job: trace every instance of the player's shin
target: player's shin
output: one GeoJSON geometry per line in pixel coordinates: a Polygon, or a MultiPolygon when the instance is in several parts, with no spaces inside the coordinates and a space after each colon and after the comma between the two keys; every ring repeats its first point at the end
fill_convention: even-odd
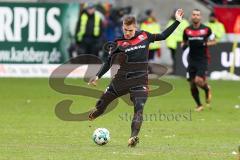
{"type": "Polygon", "coordinates": [[[89,120],[93,120],[97,118],[98,117],[103,114],[107,107],[113,100],[117,98],[118,97],[114,94],[110,92],[105,92],[102,96],[98,101],[95,108],[92,111],[89,115],[89,120]]]}
{"type": "Polygon", "coordinates": [[[135,147],[138,142],[139,144],[139,138],[137,137],[139,133],[143,120],[143,111],[144,105],[146,101],[147,98],[146,97],[144,98],[136,98],[134,101],[134,115],[132,120],[131,129],[131,136],[128,142],[128,146],[133,147],[135,147]]]}
{"type": "Polygon", "coordinates": [[[191,93],[194,100],[196,102],[197,106],[202,106],[201,102],[200,101],[199,91],[196,85],[192,85],[191,88],[191,93]]]}
{"type": "Polygon", "coordinates": [[[206,81],[202,86],[199,87],[204,90],[205,94],[205,100],[207,104],[210,104],[212,96],[211,92],[211,88],[206,81]]]}

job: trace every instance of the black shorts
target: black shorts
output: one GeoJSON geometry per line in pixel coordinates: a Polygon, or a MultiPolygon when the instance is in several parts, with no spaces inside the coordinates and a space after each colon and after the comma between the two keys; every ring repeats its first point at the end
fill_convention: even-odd
{"type": "Polygon", "coordinates": [[[189,63],[189,65],[187,69],[187,74],[186,76],[188,80],[192,80],[193,79],[197,76],[201,77],[205,79],[207,75],[207,69],[208,67],[207,63],[193,62],[194,63],[189,63]]]}
{"type": "Polygon", "coordinates": [[[106,92],[110,92],[110,93],[115,95],[115,96],[119,97],[121,96],[129,93],[135,95],[133,96],[147,97],[148,95],[148,86],[144,85],[139,85],[133,86],[127,89],[122,90],[118,90],[114,85],[115,84],[111,83],[110,84],[105,91],[106,92]]]}
{"type": "Polygon", "coordinates": [[[110,84],[108,88],[109,90],[110,91],[119,97],[120,96],[124,95],[128,93],[132,94],[136,96],[147,96],[148,92],[148,87],[147,83],[142,83],[139,81],[134,82],[131,80],[125,81],[119,80],[114,78],[110,84]],[[138,82],[140,83],[137,83],[138,82]]]}

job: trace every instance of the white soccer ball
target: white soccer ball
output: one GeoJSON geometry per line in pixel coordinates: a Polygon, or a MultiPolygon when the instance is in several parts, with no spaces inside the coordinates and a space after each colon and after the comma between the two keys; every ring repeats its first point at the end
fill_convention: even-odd
{"type": "Polygon", "coordinates": [[[92,136],[93,141],[98,145],[103,145],[107,144],[110,140],[110,135],[109,131],[105,128],[97,128],[94,132],[92,136]]]}

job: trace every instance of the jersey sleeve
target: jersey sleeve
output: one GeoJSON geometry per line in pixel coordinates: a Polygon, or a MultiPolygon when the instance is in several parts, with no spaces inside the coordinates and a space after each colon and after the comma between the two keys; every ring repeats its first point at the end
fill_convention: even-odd
{"type": "Polygon", "coordinates": [[[207,34],[208,40],[214,40],[215,39],[215,35],[209,27],[208,28],[208,33],[207,34]]]}
{"type": "Polygon", "coordinates": [[[110,69],[112,64],[111,63],[112,59],[112,55],[110,54],[107,59],[106,62],[105,61],[96,75],[96,77],[97,75],[99,79],[110,69]]]}
{"type": "MultiPolygon", "coordinates": [[[[112,61],[117,53],[121,52],[120,48],[118,46],[117,49],[113,52],[111,52],[108,56],[106,61],[105,61],[96,75],[96,77],[97,75],[99,79],[110,69],[112,65],[112,61]]],[[[113,41],[116,43],[117,43],[117,40],[113,41]]]]}
{"type": "Polygon", "coordinates": [[[176,21],[161,33],[159,34],[152,34],[147,32],[149,40],[149,42],[159,41],[164,40],[171,35],[173,31],[177,28],[180,23],[180,22],[176,20],[176,21]]]}
{"type": "Polygon", "coordinates": [[[188,41],[188,37],[186,33],[186,28],[183,33],[183,41],[186,42],[188,41]]]}
{"type": "Polygon", "coordinates": [[[208,31],[207,35],[208,37],[212,34],[212,30],[208,27],[208,31]]]}

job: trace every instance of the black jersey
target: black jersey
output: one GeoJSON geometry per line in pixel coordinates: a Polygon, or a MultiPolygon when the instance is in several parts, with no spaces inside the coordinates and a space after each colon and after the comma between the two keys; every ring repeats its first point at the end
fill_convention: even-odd
{"type": "Polygon", "coordinates": [[[209,61],[210,57],[208,52],[207,43],[209,37],[212,33],[211,29],[208,27],[202,24],[198,27],[200,28],[194,28],[193,25],[191,25],[184,30],[183,39],[188,44],[190,49],[188,59],[189,63],[193,62],[198,62],[202,63],[206,62],[207,63],[209,61]]]}
{"type": "Polygon", "coordinates": [[[99,78],[109,70],[112,64],[112,58],[116,55],[120,53],[119,57],[120,61],[120,68],[115,76],[116,77],[126,76],[127,72],[129,76],[136,76],[136,74],[147,74],[148,49],[151,42],[157,41],[164,40],[176,29],[180,22],[176,21],[164,31],[160,34],[152,34],[148,32],[144,31],[138,31],[134,34],[136,35],[130,39],[126,39],[123,37],[120,38],[115,40],[115,41],[120,49],[121,47],[121,51],[118,50],[113,53],[110,54],[107,61],[104,64],[100,70],[97,74],[99,78]]]}

